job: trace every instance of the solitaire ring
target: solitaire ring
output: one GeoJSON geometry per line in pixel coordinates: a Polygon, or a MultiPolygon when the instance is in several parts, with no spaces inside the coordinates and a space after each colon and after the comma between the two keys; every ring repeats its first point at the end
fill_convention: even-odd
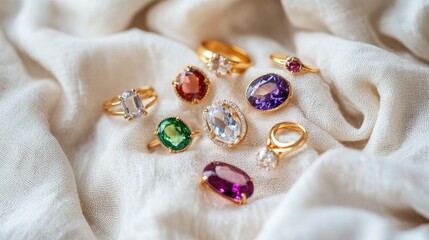
{"type": "Polygon", "coordinates": [[[285,67],[283,68],[293,74],[304,73],[318,73],[319,69],[314,67],[310,67],[302,63],[300,59],[296,57],[292,56],[287,56],[280,54],[275,53],[270,55],[270,59],[275,63],[279,65],[285,67]]]}
{"type": "Polygon", "coordinates": [[[155,91],[152,87],[144,86],[145,87],[138,88],[123,92],[122,94],[104,102],[103,106],[105,113],[112,115],[123,115],[125,119],[131,122],[135,119],[147,114],[147,109],[154,105],[158,98],[158,97],[155,91]],[[144,100],[150,100],[145,105],[144,100]],[[122,109],[119,107],[122,106],[122,109]]]}
{"type": "Polygon", "coordinates": [[[278,167],[280,163],[280,159],[286,155],[300,148],[306,142],[307,138],[307,133],[306,129],[302,126],[296,123],[290,122],[283,122],[277,124],[273,126],[268,135],[268,139],[266,144],[266,148],[261,150],[257,154],[257,166],[264,169],[268,171],[274,169],[278,167]],[[275,138],[276,133],[281,130],[293,131],[299,134],[301,136],[296,141],[288,142],[284,143],[275,138]]]}
{"type": "Polygon", "coordinates": [[[215,40],[207,40],[203,41],[197,51],[197,54],[200,58],[206,65],[208,70],[214,73],[218,77],[222,77],[229,76],[233,73],[242,73],[248,69],[251,65],[252,61],[250,57],[247,52],[240,48],[234,45],[215,40]]]}

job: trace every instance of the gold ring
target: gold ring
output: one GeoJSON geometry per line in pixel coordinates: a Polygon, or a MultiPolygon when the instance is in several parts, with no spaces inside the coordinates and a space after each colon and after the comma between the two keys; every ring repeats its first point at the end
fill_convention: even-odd
{"type": "Polygon", "coordinates": [[[217,77],[222,77],[229,76],[233,73],[241,73],[247,70],[251,65],[252,61],[249,55],[242,49],[236,46],[225,43],[220,41],[214,40],[207,40],[203,41],[197,51],[197,54],[200,58],[206,65],[209,71],[214,72],[217,77]]]}
{"type": "Polygon", "coordinates": [[[203,170],[202,178],[201,183],[208,188],[222,197],[236,204],[242,205],[246,203],[247,199],[251,197],[254,191],[254,187],[253,180],[248,174],[241,169],[228,163],[216,161],[211,161],[203,170]]]}
{"type": "Polygon", "coordinates": [[[296,123],[290,122],[283,122],[277,124],[273,126],[268,135],[268,139],[266,144],[266,148],[261,150],[257,154],[257,166],[263,168],[268,171],[273,169],[279,166],[279,162],[281,158],[290,153],[300,148],[306,142],[307,138],[307,133],[306,129],[302,126],[296,123]],[[294,131],[301,136],[296,141],[284,143],[275,138],[275,134],[280,130],[294,131]]]}
{"type": "Polygon", "coordinates": [[[169,117],[162,120],[157,126],[154,133],[157,137],[157,139],[151,141],[146,147],[150,150],[160,145],[167,149],[171,153],[176,153],[185,151],[189,148],[195,136],[201,135],[200,130],[192,131],[186,123],[178,116],[176,117],[169,117]]]}
{"type": "Polygon", "coordinates": [[[240,143],[246,138],[247,132],[247,123],[245,118],[243,114],[239,108],[236,104],[230,101],[226,100],[218,100],[204,110],[202,116],[203,122],[203,126],[206,133],[213,142],[218,146],[231,148],[236,146],[240,143]]]}
{"type": "Polygon", "coordinates": [[[318,73],[319,69],[314,67],[310,67],[302,63],[300,59],[296,57],[292,56],[288,56],[280,54],[275,53],[270,55],[270,59],[275,63],[279,65],[285,67],[283,68],[293,74],[304,73],[318,73]]]}
{"type": "Polygon", "coordinates": [[[152,87],[144,86],[144,87],[133,89],[130,91],[126,91],[119,95],[111,99],[104,102],[103,106],[105,113],[112,115],[123,115],[125,119],[131,122],[133,119],[141,117],[142,115],[146,115],[147,113],[146,109],[150,108],[157,101],[158,97],[155,91],[152,87]],[[143,100],[151,100],[144,105],[143,100]],[[118,108],[121,104],[122,109],[118,108]]]}
{"type": "Polygon", "coordinates": [[[175,92],[177,97],[184,102],[192,104],[198,104],[202,102],[207,97],[210,90],[210,79],[202,70],[197,67],[189,65],[182,69],[177,75],[175,79],[172,83],[175,92]]]}

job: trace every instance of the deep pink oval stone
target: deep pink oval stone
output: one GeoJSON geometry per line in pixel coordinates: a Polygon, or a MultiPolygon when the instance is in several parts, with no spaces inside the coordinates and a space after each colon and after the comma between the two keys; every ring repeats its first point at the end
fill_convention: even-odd
{"type": "Polygon", "coordinates": [[[207,185],[220,194],[236,202],[240,202],[242,199],[242,194],[245,194],[247,199],[252,195],[254,190],[254,186],[252,181],[248,174],[242,170],[228,163],[220,162],[214,161],[216,162],[212,162],[205,167],[203,171],[203,177],[207,177],[206,181],[207,185]]]}

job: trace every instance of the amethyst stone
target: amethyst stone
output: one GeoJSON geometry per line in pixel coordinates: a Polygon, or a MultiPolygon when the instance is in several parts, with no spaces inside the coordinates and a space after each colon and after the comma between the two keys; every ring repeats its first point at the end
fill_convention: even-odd
{"type": "Polygon", "coordinates": [[[203,173],[203,177],[204,183],[216,192],[230,200],[236,203],[240,204],[245,203],[246,199],[252,195],[254,190],[254,186],[252,181],[250,177],[242,170],[232,165],[222,162],[213,161],[204,168],[203,173]]]}
{"type": "Polygon", "coordinates": [[[263,111],[276,109],[285,105],[292,92],[290,84],[286,79],[274,73],[270,73],[257,78],[251,82],[246,91],[246,97],[249,103],[255,108],[263,111]]]}

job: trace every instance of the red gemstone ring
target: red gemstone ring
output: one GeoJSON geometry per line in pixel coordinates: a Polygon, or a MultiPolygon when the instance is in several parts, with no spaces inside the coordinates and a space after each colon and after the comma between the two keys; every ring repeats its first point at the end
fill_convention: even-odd
{"type": "Polygon", "coordinates": [[[184,102],[192,104],[198,104],[202,102],[207,96],[209,92],[210,88],[210,80],[208,76],[199,68],[194,66],[186,66],[177,74],[176,79],[172,82],[176,95],[184,102]]]}
{"type": "Polygon", "coordinates": [[[304,73],[318,73],[319,69],[314,67],[310,67],[302,63],[300,59],[296,57],[279,54],[275,53],[270,55],[270,59],[275,63],[282,66],[288,71],[293,74],[304,73]]]}
{"type": "Polygon", "coordinates": [[[227,163],[223,162],[213,161],[206,166],[203,171],[203,175],[201,183],[208,188],[226,199],[231,201],[236,204],[245,204],[248,198],[252,196],[254,189],[253,179],[245,172],[237,167],[227,163]]]}

